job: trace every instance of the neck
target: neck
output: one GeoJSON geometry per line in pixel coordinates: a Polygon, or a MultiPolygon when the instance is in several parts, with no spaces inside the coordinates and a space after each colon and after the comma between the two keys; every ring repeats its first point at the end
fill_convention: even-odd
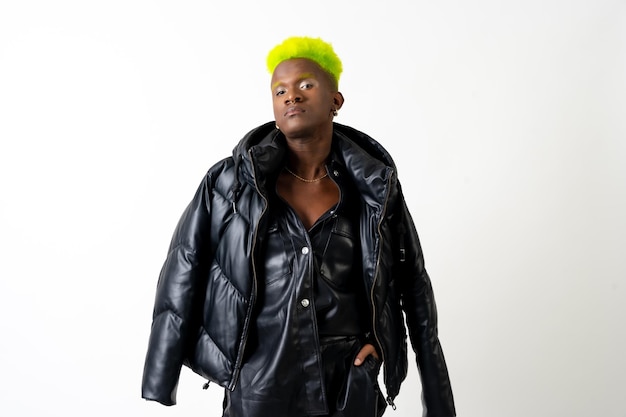
{"type": "Polygon", "coordinates": [[[288,154],[286,164],[290,170],[302,177],[307,178],[316,178],[325,173],[326,171],[325,165],[331,150],[332,138],[332,133],[330,135],[323,137],[300,139],[287,138],[288,154]]]}
{"type": "Polygon", "coordinates": [[[314,154],[290,152],[286,164],[287,168],[293,173],[303,178],[311,179],[312,178],[317,178],[326,173],[326,163],[329,152],[314,154]]]}

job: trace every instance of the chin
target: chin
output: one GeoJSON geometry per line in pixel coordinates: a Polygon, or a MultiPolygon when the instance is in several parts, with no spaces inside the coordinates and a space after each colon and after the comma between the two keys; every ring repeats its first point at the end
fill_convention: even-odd
{"type": "Polygon", "coordinates": [[[315,128],[313,127],[298,123],[286,123],[286,125],[281,127],[281,131],[287,136],[304,136],[312,134],[315,132],[315,128]]]}

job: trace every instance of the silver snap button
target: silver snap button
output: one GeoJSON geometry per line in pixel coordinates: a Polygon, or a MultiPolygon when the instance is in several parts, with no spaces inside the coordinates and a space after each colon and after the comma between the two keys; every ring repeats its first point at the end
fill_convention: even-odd
{"type": "Polygon", "coordinates": [[[307,247],[303,247],[301,250],[302,254],[307,255],[309,252],[309,248],[307,247]]]}
{"type": "Polygon", "coordinates": [[[301,303],[301,305],[305,308],[307,308],[310,304],[309,300],[305,298],[306,299],[302,299],[300,303],[301,303]]]}
{"type": "Polygon", "coordinates": [[[334,176],[337,176],[335,177],[339,176],[339,172],[336,170],[333,171],[334,176]]]}

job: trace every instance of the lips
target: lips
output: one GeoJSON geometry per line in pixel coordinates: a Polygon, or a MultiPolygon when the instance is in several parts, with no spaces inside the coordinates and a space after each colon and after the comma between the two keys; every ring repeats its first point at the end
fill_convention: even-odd
{"type": "Polygon", "coordinates": [[[285,117],[303,113],[306,111],[300,107],[296,106],[292,106],[290,107],[289,107],[284,115],[285,117]]]}

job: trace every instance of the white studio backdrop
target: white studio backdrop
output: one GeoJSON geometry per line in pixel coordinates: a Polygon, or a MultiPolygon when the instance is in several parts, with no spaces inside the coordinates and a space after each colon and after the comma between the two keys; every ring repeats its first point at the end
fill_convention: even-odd
{"type": "MultiPolygon", "coordinates": [[[[439,308],[440,334],[450,373],[459,417],[585,416],[626,417],[626,325],[626,120],[626,2],[605,0],[449,1],[320,1],[315,3],[163,1],[4,1],[0,3],[0,411],[3,416],[221,416],[222,388],[201,389],[204,380],[183,368],[176,406],[169,408],[140,399],[140,386],[156,282],[176,221],[208,168],[229,153],[245,132],[273,117],[264,59],[268,50],[289,35],[319,36],[332,43],[345,64],[341,85],[346,101],[337,121],[365,131],[385,145],[396,160],[406,197],[420,235],[439,308]]],[[[421,415],[420,388],[414,363],[396,404],[386,415],[400,417],[421,415]]]]}

